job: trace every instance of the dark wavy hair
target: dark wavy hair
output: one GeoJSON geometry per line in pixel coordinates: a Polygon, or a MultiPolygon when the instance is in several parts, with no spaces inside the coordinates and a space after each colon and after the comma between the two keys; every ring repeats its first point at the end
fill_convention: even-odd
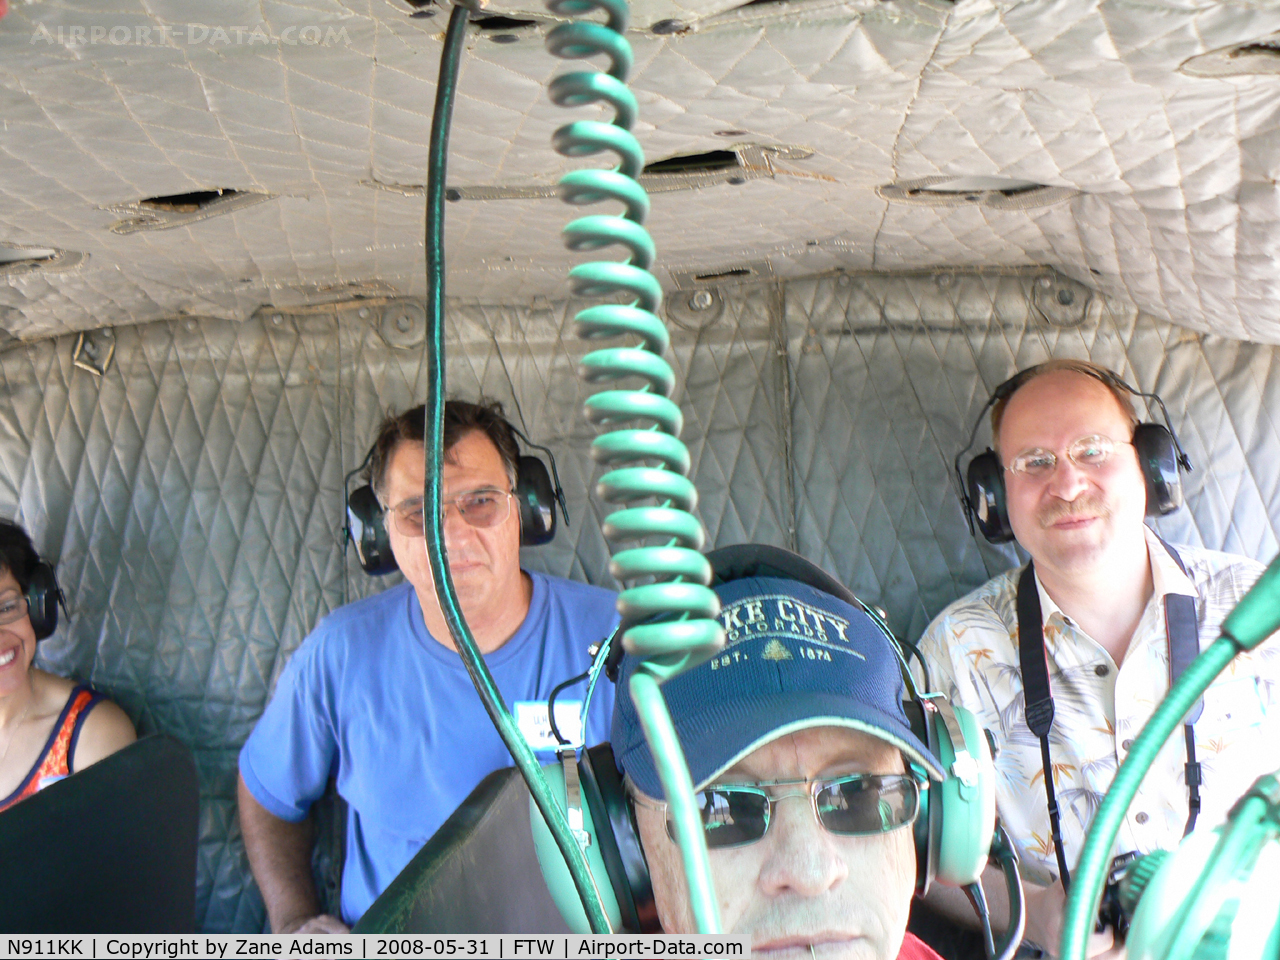
{"type": "Polygon", "coordinates": [[[32,573],[39,560],[39,556],[28,533],[17,523],[8,519],[0,518],[0,572],[10,572],[17,581],[21,589],[25,592],[29,586],[32,573]]]}
{"type": "MultiPolygon", "coordinates": [[[[504,416],[502,404],[498,401],[482,397],[477,403],[455,399],[446,401],[443,418],[445,458],[449,460],[449,452],[466,434],[476,431],[483,433],[498,450],[512,486],[515,484],[519,450],[513,429],[504,416]]],[[[425,423],[425,407],[420,405],[397,415],[388,416],[380,426],[373,447],[367,478],[380,499],[385,489],[387,467],[395,449],[403,441],[423,442],[425,423]]]]}

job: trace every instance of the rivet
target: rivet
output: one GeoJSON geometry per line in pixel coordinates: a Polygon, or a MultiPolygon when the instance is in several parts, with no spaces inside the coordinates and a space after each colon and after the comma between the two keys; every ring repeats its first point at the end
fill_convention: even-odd
{"type": "Polygon", "coordinates": [[[704,290],[693,293],[688,302],[689,308],[696,311],[704,311],[710,308],[714,302],[714,297],[709,291],[704,290]]]}
{"type": "Polygon", "coordinates": [[[370,311],[368,307],[364,307],[359,309],[358,316],[363,319],[368,318],[370,311]]]}
{"type": "Polygon", "coordinates": [[[272,324],[276,325],[280,325],[283,321],[283,316],[280,314],[276,314],[271,317],[272,324]]]}

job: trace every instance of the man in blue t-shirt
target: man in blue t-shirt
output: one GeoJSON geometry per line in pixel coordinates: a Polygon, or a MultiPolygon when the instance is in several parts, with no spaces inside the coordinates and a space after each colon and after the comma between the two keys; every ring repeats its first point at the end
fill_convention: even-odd
{"type": "MultiPolygon", "coordinates": [[[[511,763],[456,651],[438,604],[422,533],[424,409],[419,407],[383,423],[371,458],[370,481],[385,511],[391,549],[407,583],[342,608],[323,620],[288,662],[271,701],[240,754],[239,805],[246,850],[274,932],[346,932],[487,773],[511,763]],[[332,776],[349,809],[340,919],[320,913],[310,870],[310,808],[332,776]]],[[[443,483],[446,545],[451,576],[468,624],[504,699],[535,749],[546,746],[546,701],[554,687],[588,669],[591,647],[616,627],[615,596],[608,591],[520,569],[520,509],[513,503],[518,447],[499,405],[449,401],[445,409],[443,483]]],[[[564,736],[590,744],[608,739],[613,690],[598,690],[582,730],[577,717],[586,684],[581,683],[556,698],[556,721],[564,736]]]]}

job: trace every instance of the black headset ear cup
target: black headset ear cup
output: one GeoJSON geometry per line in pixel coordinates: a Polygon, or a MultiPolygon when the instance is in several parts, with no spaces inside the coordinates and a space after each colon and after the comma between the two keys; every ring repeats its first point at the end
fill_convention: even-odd
{"type": "Polygon", "coordinates": [[[392,551],[386,525],[386,515],[370,485],[364,485],[352,492],[347,501],[347,535],[355,546],[358,558],[364,572],[375,577],[395,571],[398,566],[392,551]]]}
{"type": "Polygon", "coordinates": [[[1181,507],[1184,502],[1184,493],[1180,475],[1176,447],[1173,436],[1164,425],[1153,423],[1141,423],[1135,429],[1132,440],[1144,479],[1147,493],[1146,515],[1153,517],[1168,515],[1181,507]]]}
{"type": "Polygon", "coordinates": [[[600,851],[627,931],[637,933],[653,933],[661,931],[648,868],[635,824],[634,815],[610,744],[606,742],[585,750],[579,763],[580,786],[592,818],[600,851]]]}
{"type": "Polygon", "coordinates": [[[32,569],[25,595],[28,607],[28,615],[37,640],[43,639],[53,634],[56,629],[58,617],[57,607],[62,595],[52,566],[40,559],[32,569]]]}
{"type": "Polygon", "coordinates": [[[1008,516],[1003,466],[994,450],[988,448],[985,452],[973,458],[968,467],[967,474],[969,499],[974,521],[984,536],[990,543],[999,544],[1013,541],[1014,535],[1008,516]]]}
{"type": "Polygon", "coordinates": [[[522,454],[517,460],[517,479],[515,492],[520,512],[521,545],[536,546],[546,544],[554,538],[557,524],[556,502],[554,488],[546,466],[539,458],[522,454]]]}

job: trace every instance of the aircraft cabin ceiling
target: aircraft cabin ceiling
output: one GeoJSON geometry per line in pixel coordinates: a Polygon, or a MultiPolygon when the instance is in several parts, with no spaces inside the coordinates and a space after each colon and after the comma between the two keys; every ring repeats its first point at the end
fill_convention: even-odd
{"type": "MultiPolygon", "coordinates": [[[[1044,265],[1157,318],[1233,338],[1280,344],[1280,4],[1273,0],[960,0],[755,0],[635,0],[631,13],[640,139],[655,169],[648,178],[660,277],[669,293],[711,279],[790,278],[824,273],[1044,265]]],[[[422,294],[426,148],[445,13],[425,0],[117,0],[111,4],[16,0],[0,26],[0,328],[20,340],[180,316],[242,321],[264,307],[290,308],[422,294]]],[[[533,0],[493,0],[472,31],[462,68],[449,168],[448,295],[469,303],[510,305],[565,298],[569,255],[556,237],[571,211],[554,197],[558,175],[587,161],[561,159],[548,144],[557,125],[599,113],[553,107],[544,88],[565,67],[542,46],[552,18],[533,0]]]]}

